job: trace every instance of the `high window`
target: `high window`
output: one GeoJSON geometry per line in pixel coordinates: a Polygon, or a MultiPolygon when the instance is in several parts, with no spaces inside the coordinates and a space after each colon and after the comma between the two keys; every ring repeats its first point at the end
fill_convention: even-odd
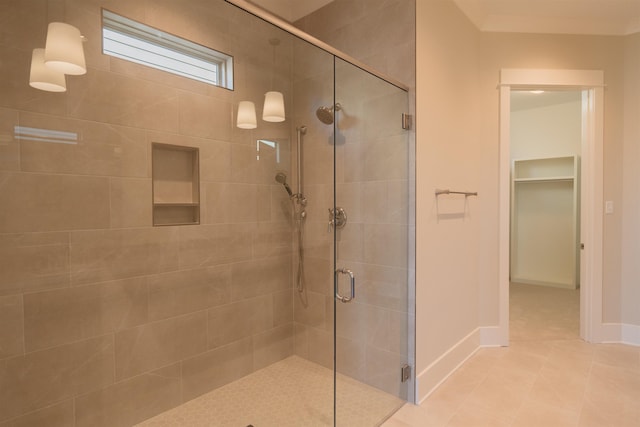
{"type": "Polygon", "coordinates": [[[233,57],[190,41],[156,29],[103,9],[102,14],[102,23],[103,53],[109,55],[185,77],[229,89],[233,89],[233,57]]]}

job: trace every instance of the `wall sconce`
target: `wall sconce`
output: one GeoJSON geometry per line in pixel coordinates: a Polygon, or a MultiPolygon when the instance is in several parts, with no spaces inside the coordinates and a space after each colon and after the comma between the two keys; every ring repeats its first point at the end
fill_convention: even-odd
{"type": "Polygon", "coordinates": [[[57,22],[53,22],[48,24],[48,28],[45,51],[45,62],[46,66],[65,74],[74,75],[82,75],[86,73],[86,67],[83,46],[83,38],[79,30],[75,27],[65,23],[57,22]]]}
{"type": "Polygon", "coordinates": [[[73,75],[81,75],[87,73],[83,47],[84,38],[76,27],[65,23],[57,22],[51,22],[48,27],[45,49],[37,48],[33,50],[31,63],[29,85],[37,89],[53,92],[66,92],[66,74],[73,75]]]}
{"type": "Polygon", "coordinates": [[[265,94],[265,96],[262,119],[268,122],[281,122],[285,120],[285,111],[283,93],[275,91],[270,91],[265,94]]]}
{"type": "Polygon", "coordinates": [[[237,119],[237,127],[243,129],[255,129],[257,126],[257,121],[256,117],[255,104],[250,101],[241,101],[238,106],[237,119]]]}
{"type": "Polygon", "coordinates": [[[29,85],[37,89],[52,92],[66,92],[66,79],[65,74],[52,69],[45,65],[45,49],[37,48],[33,50],[31,63],[29,85]]]}

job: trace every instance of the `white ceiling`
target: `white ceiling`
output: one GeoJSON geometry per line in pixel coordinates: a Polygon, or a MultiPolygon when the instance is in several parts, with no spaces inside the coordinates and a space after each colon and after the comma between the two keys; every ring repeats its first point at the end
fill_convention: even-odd
{"type": "Polygon", "coordinates": [[[477,27],[482,31],[569,34],[624,35],[632,34],[640,31],[640,0],[453,0],[477,27]]]}
{"type": "Polygon", "coordinates": [[[580,102],[582,94],[580,90],[566,91],[546,91],[542,93],[533,93],[530,91],[519,91],[511,90],[511,110],[516,111],[537,108],[547,107],[549,106],[572,102],[580,102]]]}
{"type": "MultiPolygon", "coordinates": [[[[481,31],[569,34],[624,35],[640,32],[640,0],[449,0],[455,2],[458,6],[481,31]]],[[[294,22],[333,1],[334,0],[249,0],[253,3],[290,22],[294,22]]],[[[415,0],[419,1],[437,1],[435,0],[415,0]]]]}

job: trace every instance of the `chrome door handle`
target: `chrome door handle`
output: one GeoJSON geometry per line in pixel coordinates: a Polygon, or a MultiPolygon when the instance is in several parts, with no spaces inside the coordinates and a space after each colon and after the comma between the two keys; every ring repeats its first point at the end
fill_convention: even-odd
{"type": "Polygon", "coordinates": [[[348,303],[352,301],[355,297],[355,278],[353,273],[350,269],[342,268],[335,271],[335,295],[337,299],[343,303],[348,303]],[[341,296],[339,288],[339,274],[345,274],[349,275],[350,285],[350,296],[341,296]]]}

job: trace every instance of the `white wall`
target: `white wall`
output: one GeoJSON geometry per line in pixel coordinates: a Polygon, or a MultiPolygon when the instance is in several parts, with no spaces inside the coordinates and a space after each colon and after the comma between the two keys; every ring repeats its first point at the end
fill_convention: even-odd
{"type": "MultiPolygon", "coordinates": [[[[435,369],[449,360],[465,357],[466,344],[475,341],[475,327],[495,327],[499,321],[498,274],[499,93],[497,87],[501,68],[595,69],[605,71],[604,198],[622,207],[623,195],[623,160],[629,170],[625,172],[625,221],[623,230],[622,208],[604,217],[603,304],[603,322],[640,325],[640,273],[635,265],[640,255],[640,227],[638,223],[640,204],[639,168],[640,154],[638,143],[640,117],[638,56],[640,52],[639,36],[627,37],[555,35],[497,33],[479,33],[446,1],[417,1],[417,8],[417,207],[417,373],[426,379],[418,385],[430,386],[444,370],[435,369]],[[471,202],[464,222],[436,222],[432,191],[435,186],[456,186],[480,191],[479,197],[471,202]],[[623,284],[622,266],[623,252],[626,266],[623,284]]],[[[420,389],[418,399],[428,390],[420,389]]]]}
{"type": "MultiPolygon", "coordinates": [[[[570,92],[572,98],[562,102],[528,108],[516,109],[512,108],[510,122],[510,149],[511,159],[521,159],[568,156],[573,155],[579,155],[581,150],[581,91],[570,92]]],[[[545,97],[550,93],[527,95],[537,97],[545,97]]]]}
{"type": "Polygon", "coordinates": [[[640,33],[628,37],[625,41],[624,120],[624,129],[623,198],[621,206],[623,219],[622,260],[622,286],[621,293],[622,323],[629,325],[640,326],[640,265],[638,261],[640,257],[640,91],[640,33]]]}
{"type": "Polygon", "coordinates": [[[417,27],[416,49],[417,77],[416,131],[418,135],[416,151],[417,225],[416,287],[417,309],[417,350],[418,400],[422,399],[439,381],[478,345],[476,333],[478,325],[478,275],[479,233],[482,225],[479,221],[479,206],[487,201],[481,189],[479,196],[466,199],[462,196],[441,196],[437,201],[434,195],[435,188],[446,188],[459,191],[477,191],[479,178],[478,161],[481,156],[478,131],[480,124],[477,98],[478,88],[479,33],[451,1],[418,1],[416,5],[417,27]]]}
{"type": "MultiPolygon", "coordinates": [[[[498,303],[497,255],[498,157],[499,151],[498,124],[499,95],[496,88],[501,68],[597,69],[603,70],[606,87],[605,95],[604,166],[604,198],[620,205],[622,198],[622,164],[624,75],[623,71],[624,37],[491,33],[481,33],[481,88],[478,94],[483,103],[481,110],[483,156],[481,160],[481,186],[489,199],[486,211],[482,212],[483,234],[480,244],[485,249],[480,254],[482,265],[488,266],[480,272],[480,324],[484,326],[497,325],[499,316],[498,303]]],[[[605,322],[619,323],[621,319],[621,243],[622,229],[621,210],[617,210],[613,215],[605,215],[604,222],[603,296],[603,317],[605,322]]]]}

